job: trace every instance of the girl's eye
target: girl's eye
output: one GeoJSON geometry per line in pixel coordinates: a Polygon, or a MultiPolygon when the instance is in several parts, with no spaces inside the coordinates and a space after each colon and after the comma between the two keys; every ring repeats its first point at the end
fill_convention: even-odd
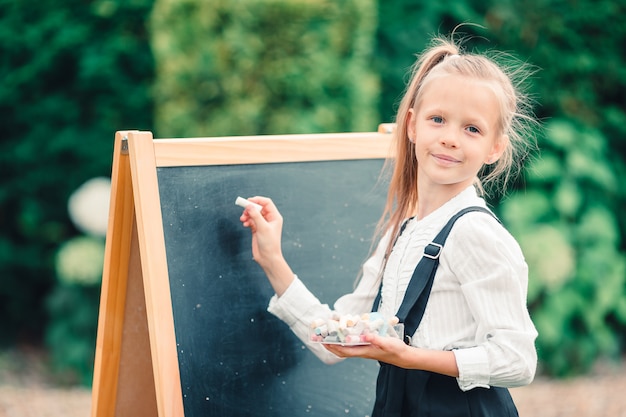
{"type": "Polygon", "coordinates": [[[443,123],[443,118],[439,116],[434,116],[430,118],[432,119],[431,120],[435,123],[443,123]]]}
{"type": "Polygon", "coordinates": [[[480,130],[474,126],[469,126],[467,129],[469,132],[479,134],[480,132],[480,130]]]}

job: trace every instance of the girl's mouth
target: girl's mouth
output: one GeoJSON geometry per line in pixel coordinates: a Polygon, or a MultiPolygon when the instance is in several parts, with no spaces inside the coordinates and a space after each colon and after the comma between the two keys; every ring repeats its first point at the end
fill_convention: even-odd
{"type": "Polygon", "coordinates": [[[448,155],[442,154],[432,154],[433,157],[438,161],[447,165],[459,163],[460,161],[448,155]]]}

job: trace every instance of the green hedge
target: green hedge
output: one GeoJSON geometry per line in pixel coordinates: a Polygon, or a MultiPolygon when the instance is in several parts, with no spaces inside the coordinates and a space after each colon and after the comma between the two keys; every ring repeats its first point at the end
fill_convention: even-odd
{"type": "Polygon", "coordinates": [[[626,58],[621,52],[626,35],[626,28],[614,17],[624,15],[626,5],[622,2],[584,0],[573,7],[554,1],[548,7],[542,2],[536,0],[507,9],[496,3],[486,12],[486,19],[502,47],[515,50],[542,69],[535,82],[539,114],[546,119],[546,130],[541,142],[541,155],[529,168],[526,176],[527,186],[501,207],[505,217],[516,231],[528,257],[531,268],[530,298],[533,316],[540,333],[538,347],[544,370],[558,376],[585,372],[599,358],[619,358],[625,348],[623,336],[626,325],[626,289],[625,218],[621,213],[625,205],[626,187],[619,174],[624,172],[626,125],[625,106],[618,93],[626,88],[626,58]]]}
{"type": "MultiPolygon", "coordinates": [[[[154,76],[153,61],[144,20],[153,4],[148,0],[120,1],[44,0],[40,1],[2,0],[0,4],[0,122],[3,130],[0,139],[0,314],[0,343],[4,345],[21,341],[41,341],[48,327],[53,326],[70,306],[45,301],[59,284],[54,272],[55,254],[64,242],[80,234],[68,218],[67,201],[72,191],[89,178],[110,175],[114,132],[120,128],[150,129],[154,123],[150,90],[154,76]]],[[[96,323],[92,313],[88,332],[75,332],[93,352],[96,323]]],[[[87,298],[91,308],[97,307],[98,297],[88,292],[87,298]]],[[[75,329],[68,327],[65,338],[71,337],[75,329]]],[[[59,351],[61,360],[66,356],[59,351]]]]}
{"type": "Polygon", "coordinates": [[[156,127],[159,136],[179,137],[281,133],[302,133],[375,130],[379,121],[377,106],[379,91],[378,77],[372,66],[373,42],[376,25],[376,6],[373,0],[316,1],[302,0],[247,0],[243,1],[157,0],[151,23],[153,46],[157,63],[157,78],[155,87],[156,127]]]}

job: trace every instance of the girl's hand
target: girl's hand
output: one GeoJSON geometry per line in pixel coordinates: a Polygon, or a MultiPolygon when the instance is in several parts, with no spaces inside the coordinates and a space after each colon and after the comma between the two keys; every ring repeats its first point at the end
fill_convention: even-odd
{"type": "Polygon", "coordinates": [[[270,266],[271,262],[278,256],[282,256],[281,241],[283,218],[271,199],[257,196],[248,199],[262,207],[261,211],[252,206],[248,206],[241,215],[240,220],[244,226],[250,228],[252,235],[252,249],[253,259],[263,267],[270,266]]]}
{"type": "Polygon", "coordinates": [[[383,337],[372,334],[368,334],[365,339],[371,345],[357,346],[324,345],[329,351],[340,357],[358,357],[376,360],[403,368],[408,369],[419,369],[438,373],[454,377],[459,377],[459,372],[454,353],[450,351],[434,350],[419,348],[407,345],[402,340],[391,337],[383,337]]]}
{"type": "Polygon", "coordinates": [[[252,251],[253,259],[262,267],[277,295],[281,296],[284,292],[294,280],[294,274],[282,255],[281,240],[282,234],[283,218],[271,199],[257,196],[248,199],[261,206],[262,210],[249,206],[245,209],[241,215],[240,220],[244,226],[250,228],[252,235],[252,251]]]}
{"type": "Polygon", "coordinates": [[[373,334],[366,335],[365,341],[371,343],[368,345],[348,346],[344,346],[333,344],[324,344],[325,348],[339,357],[358,357],[375,360],[402,367],[410,367],[406,360],[409,349],[416,349],[407,345],[400,339],[389,337],[384,337],[373,334]]]}

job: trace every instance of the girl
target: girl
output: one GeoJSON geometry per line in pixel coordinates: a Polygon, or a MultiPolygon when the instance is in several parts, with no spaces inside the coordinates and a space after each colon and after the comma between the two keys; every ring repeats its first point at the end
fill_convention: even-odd
{"type": "MultiPolygon", "coordinates": [[[[442,250],[430,292],[424,294],[425,310],[413,319],[419,326],[409,332],[410,342],[369,334],[366,346],[316,345],[308,340],[310,320],[330,314],[329,307],[320,303],[294,274],[282,255],[281,244],[282,216],[269,198],[253,196],[252,201],[263,206],[261,211],[247,208],[239,220],[251,229],[253,258],[263,268],[276,294],[270,301],[268,310],[287,323],[298,337],[324,362],[333,363],[347,357],[369,358],[381,362],[373,416],[518,416],[517,411],[506,388],[529,384],[534,377],[537,359],[534,344],[537,334],[526,308],[527,266],[518,244],[493,215],[479,211],[465,214],[456,221],[442,250]]],[[[533,120],[513,79],[520,71],[509,74],[492,60],[482,55],[464,54],[452,40],[438,38],[417,61],[396,118],[396,149],[386,206],[380,222],[382,235],[373,254],[363,265],[362,276],[353,293],[341,297],[333,307],[340,314],[359,314],[375,308],[387,317],[396,315],[426,247],[452,216],[467,207],[487,207],[482,195],[486,183],[505,183],[515,166],[524,156],[517,153],[523,146],[523,137],[530,132],[533,120]]]]}

